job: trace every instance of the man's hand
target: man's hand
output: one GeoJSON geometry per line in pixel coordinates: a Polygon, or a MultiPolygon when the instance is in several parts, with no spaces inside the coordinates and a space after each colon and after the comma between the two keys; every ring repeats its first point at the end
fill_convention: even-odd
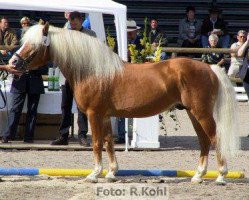
{"type": "Polygon", "coordinates": [[[22,75],[22,72],[18,70],[15,69],[15,66],[11,65],[2,65],[1,68],[1,70],[4,70],[8,72],[19,76],[22,75]]]}
{"type": "Polygon", "coordinates": [[[4,56],[8,55],[7,54],[7,51],[5,50],[0,50],[0,53],[4,56]]]}

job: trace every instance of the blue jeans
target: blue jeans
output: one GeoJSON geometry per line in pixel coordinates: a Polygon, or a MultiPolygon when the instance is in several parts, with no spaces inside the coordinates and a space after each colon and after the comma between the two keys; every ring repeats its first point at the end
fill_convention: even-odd
{"type": "Polygon", "coordinates": [[[125,118],[120,118],[116,119],[118,120],[118,138],[123,139],[125,139],[125,118]]]}
{"type": "MultiPolygon", "coordinates": [[[[224,36],[219,37],[218,46],[222,48],[228,48],[230,47],[229,43],[230,45],[230,37],[227,33],[227,35],[222,35],[224,36]]],[[[205,35],[201,35],[201,44],[204,49],[206,47],[209,46],[208,38],[209,37],[205,35]]]]}

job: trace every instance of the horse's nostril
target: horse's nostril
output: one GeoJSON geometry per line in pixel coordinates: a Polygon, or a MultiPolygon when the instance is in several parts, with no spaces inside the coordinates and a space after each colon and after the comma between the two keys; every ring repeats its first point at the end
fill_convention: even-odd
{"type": "Polygon", "coordinates": [[[15,65],[17,64],[18,60],[16,59],[14,60],[13,60],[12,64],[15,65]]]}

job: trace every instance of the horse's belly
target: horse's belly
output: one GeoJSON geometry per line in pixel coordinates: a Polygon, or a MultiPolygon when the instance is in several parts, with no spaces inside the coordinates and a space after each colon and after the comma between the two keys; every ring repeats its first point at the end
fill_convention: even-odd
{"type": "Polygon", "coordinates": [[[111,116],[130,117],[146,117],[150,116],[155,115],[168,109],[175,103],[169,98],[168,99],[166,95],[160,95],[153,97],[152,98],[150,94],[149,96],[145,96],[127,97],[118,102],[114,102],[114,109],[109,110],[109,112],[111,116]]]}

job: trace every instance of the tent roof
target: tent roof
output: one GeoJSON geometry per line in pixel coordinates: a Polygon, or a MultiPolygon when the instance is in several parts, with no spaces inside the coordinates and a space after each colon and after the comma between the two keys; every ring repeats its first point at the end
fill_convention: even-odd
{"type": "Polygon", "coordinates": [[[68,11],[75,11],[82,12],[90,14],[91,27],[96,33],[99,38],[103,40],[105,39],[105,34],[102,13],[114,15],[115,19],[116,31],[117,35],[118,47],[118,51],[119,55],[122,59],[127,60],[127,45],[126,22],[126,10],[127,12],[126,6],[115,2],[111,0],[0,0],[0,9],[15,10],[22,10],[45,11],[63,12],[68,11]]]}
{"type": "Polygon", "coordinates": [[[41,0],[43,1],[37,0],[0,0],[1,9],[27,10],[46,11],[55,11],[60,12],[69,11],[90,12],[100,12],[108,14],[114,14],[121,10],[126,12],[126,6],[123,5],[112,1],[110,0],[74,0],[76,1],[68,0],[41,0]]]}

